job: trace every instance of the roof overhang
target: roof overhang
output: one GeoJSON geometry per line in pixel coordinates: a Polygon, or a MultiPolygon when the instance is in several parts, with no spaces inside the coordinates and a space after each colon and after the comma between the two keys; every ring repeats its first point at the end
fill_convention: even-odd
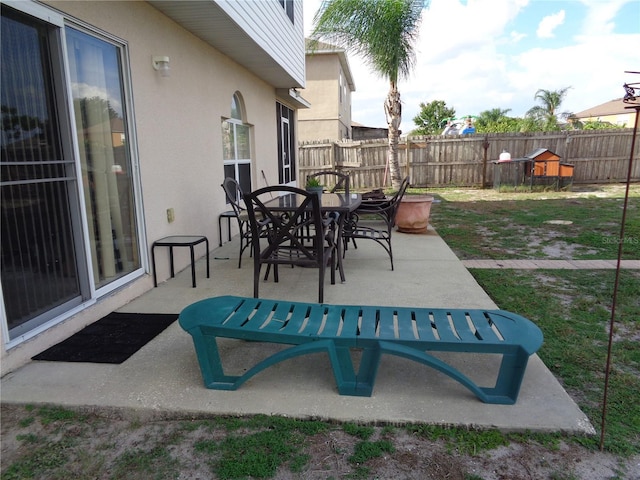
{"type": "Polygon", "coordinates": [[[311,104],[305,99],[301,95],[294,87],[289,89],[276,89],[276,95],[284,101],[297,109],[306,108],[310,108],[311,104]]]}
{"type": "Polygon", "coordinates": [[[184,28],[270,84],[278,88],[303,87],[267,52],[224,10],[223,6],[212,0],[147,0],[150,4],[184,28]]]}

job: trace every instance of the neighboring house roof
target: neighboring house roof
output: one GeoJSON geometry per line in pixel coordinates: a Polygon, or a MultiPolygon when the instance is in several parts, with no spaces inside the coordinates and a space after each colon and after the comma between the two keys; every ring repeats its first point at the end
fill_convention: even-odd
{"type": "Polygon", "coordinates": [[[347,84],[352,92],[356,90],[345,49],[341,48],[337,46],[307,38],[305,41],[305,47],[306,55],[334,54],[338,56],[347,84]]]}
{"type": "Polygon", "coordinates": [[[352,120],[351,124],[352,128],[367,129],[381,129],[388,130],[388,128],[386,127],[372,127],[361,124],[357,122],[353,122],[352,120]]]}
{"type": "Polygon", "coordinates": [[[623,102],[621,98],[613,100],[590,108],[574,114],[575,118],[585,118],[600,117],[604,116],[626,114],[630,113],[628,105],[623,102]]]}

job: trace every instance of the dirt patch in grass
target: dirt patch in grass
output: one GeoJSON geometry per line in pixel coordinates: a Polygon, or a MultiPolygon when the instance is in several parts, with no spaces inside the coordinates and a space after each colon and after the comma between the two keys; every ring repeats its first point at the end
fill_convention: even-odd
{"type": "MultiPolygon", "coordinates": [[[[494,190],[461,190],[445,189],[432,192],[439,200],[431,209],[431,223],[460,259],[617,259],[623,202],[624,188],[618,185],[592,187],[582,186],[583,191],[538,193],[501,193],[494,190]]],[[[634,184],[630,190],[630,197],[627,207],[626,234],[623,247],[624,259],[640,259],[640,185],[634,184]]]]}
{"type": "MultiPolygon", "coordinates": [[[[86,412],[55,409],[48,413],[37,407],[3,404],[1,408],[2,422],[2,480],[19,479],[192,479],[244,478],[216,474],[223,453],[225,438],[273,430],[279,427],[231,429],[229,418],[223,424],[216,419],[136,419],[131,412],[98,410],[86,412]]],[[[610,478],[640,480],[640,456],[625,459],[586,448],[568,439],[560,439],[552,445],[511,439],[506,446],[484,449],[481,439],[476,447],[467,441],[459,444],[441,438],[432,440],[401,427],[369,427],[370,433],[362,438],[342,425],[327,424],[317,432],[304,435],[296,448],[274,471],[274,475],[261,478],[294,479],[315,479],[360,478],[492,480],[505,479],[577,479],[592,480],[610,478]],[[374,452],[359,462],[353,460],[359,446],[387,445],[381,449],[359,449],[374,452]]]]}

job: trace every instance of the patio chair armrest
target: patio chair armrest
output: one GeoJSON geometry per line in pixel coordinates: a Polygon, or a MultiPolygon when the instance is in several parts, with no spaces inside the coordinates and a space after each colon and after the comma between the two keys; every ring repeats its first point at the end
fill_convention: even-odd
{"type": "Polygon", "coordinates": [[[387,199],[365,200],[363,200],[357,210],[377,210],[384,207],[389,205],[391,199],[387,199]]]}

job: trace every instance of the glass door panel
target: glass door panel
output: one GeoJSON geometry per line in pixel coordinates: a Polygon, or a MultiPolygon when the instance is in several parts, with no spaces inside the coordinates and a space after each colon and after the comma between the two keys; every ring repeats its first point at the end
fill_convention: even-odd
{"type": "Polygon", "coordinates": [[[85,196],[84,201],[88,219],[93,277],[95,284],[99,288],[141,267],[134,198],[134,175],[126,133],[126,116],[120,50],[118,46],[75,29],[66,28],[67,50],[82,174],[85,196]]]}
{"type": "Polygon", "coordinates": [[[30,17],[21,15],[8,8],[2,8],[2,63],[1,82],[2,134],[0,139],[1,251],[2,290],[10,338],[14,338],[50,319],[57,308],[67,308],[80,303],[81,293],[74,226],[78,220],[71,208],[76,190],[74,161],[64,156],[57,112],[50,47],[50,27],[30,17]]]}

